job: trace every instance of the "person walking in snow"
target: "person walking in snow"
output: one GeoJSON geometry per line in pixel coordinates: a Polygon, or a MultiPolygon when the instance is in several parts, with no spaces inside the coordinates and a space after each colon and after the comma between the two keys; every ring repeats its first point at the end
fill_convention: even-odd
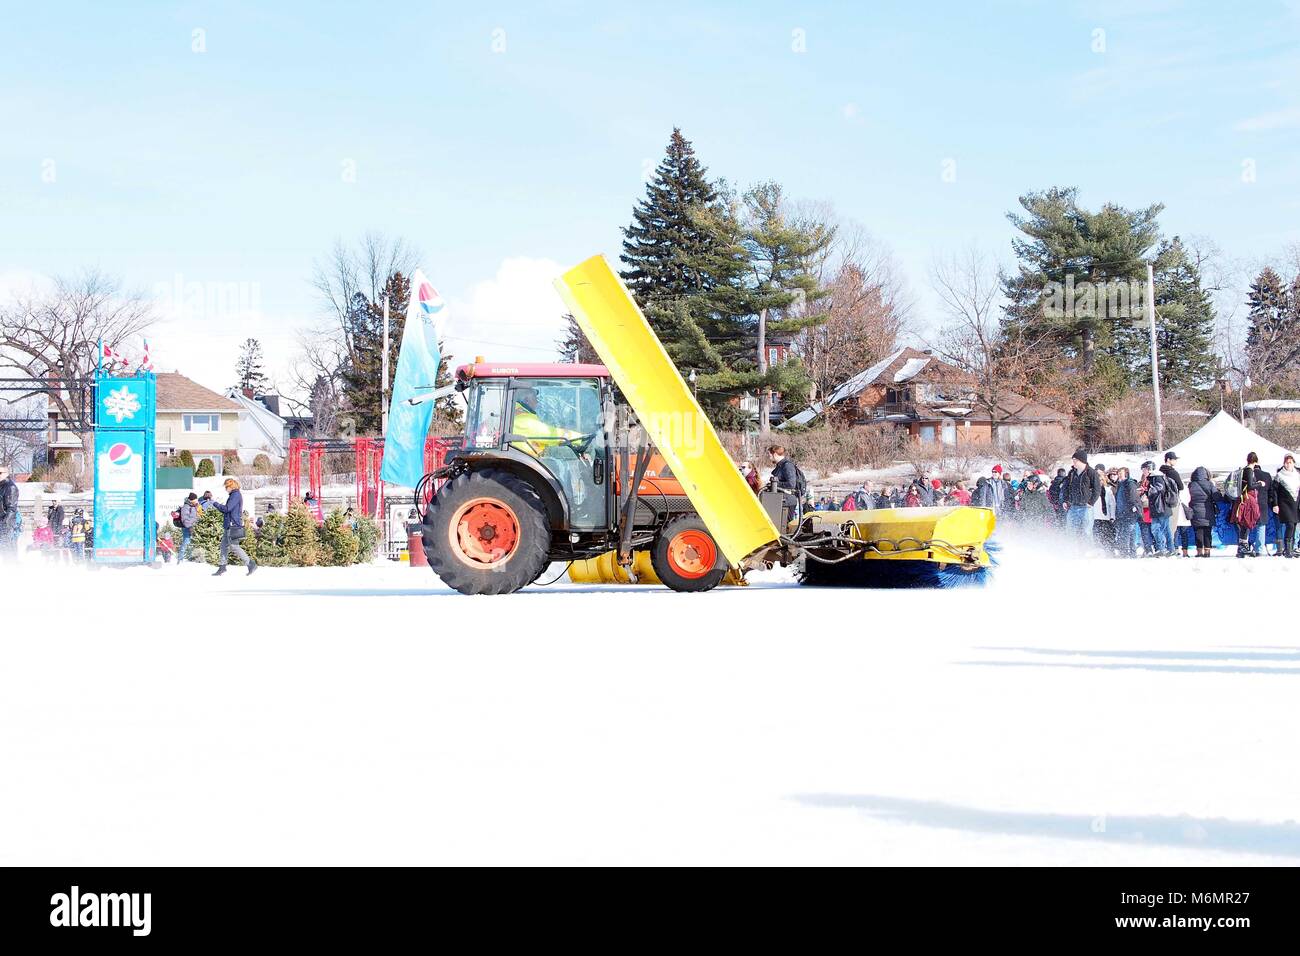
{"type": "Polygon", "coordinates": [[[16,483],[12,480],[8,468],[0,467],[0,561],[16,555],[19,524],[19,506],[20,494],[16,483]]]}
{"type": "Polygon", "coordinates": [[[216,503],[215,508],[223,514],[223,532],[220,545],[218,568],[213,576],[219,576],[226,573],[229,552],[233,552],[245,566],[250,576],[257,568],[257,564],[242,548],[239,543],[245,536],[242,494],[238,480],[233,477],[227,477],[224,484],[227,494],[226,503],[216,503]]]}

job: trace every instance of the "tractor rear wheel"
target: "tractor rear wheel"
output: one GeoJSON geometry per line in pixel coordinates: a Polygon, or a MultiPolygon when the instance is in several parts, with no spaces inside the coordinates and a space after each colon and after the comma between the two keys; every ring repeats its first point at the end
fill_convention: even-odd
{"type": "Polygon", "coordinates": [[[702,520],[696,515],[681,515],[669,521],[656,538],[651,549],[652,565],[661,582],[673,590],[687,592],[707,591],[718,585],[727,572],[727,567],[718,567],[719,548],[702,520]]]}
{"type": "Polygon", "coordinates": [[[456,476],[437,491],[427,508],[422,529],[424,549],[432,570],[449,586],[465,594],[510,594],[534,582],[549,564],[550,534],[545,508],[537,492],[528,482],[508,472],[489,469],[456,476]]]}

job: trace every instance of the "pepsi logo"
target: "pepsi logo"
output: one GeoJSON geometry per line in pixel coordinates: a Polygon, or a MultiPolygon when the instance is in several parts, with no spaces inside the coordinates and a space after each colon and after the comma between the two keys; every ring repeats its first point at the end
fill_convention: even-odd
{"type": "Polygon", "coordinates": [[[112,464],[119,465],[126,464],[130,459],[132,455],[131,449],[126,443],[118,442],[109,447],[108,456],[109,460],[112,464]]]}
{"type": "Polygon", "coordinates": [[[444,306],[444,302],[432,285],[424,281],[419,287],[417,298],[422,310],[427,314],[434,314],[440,311],[444,306]]]}

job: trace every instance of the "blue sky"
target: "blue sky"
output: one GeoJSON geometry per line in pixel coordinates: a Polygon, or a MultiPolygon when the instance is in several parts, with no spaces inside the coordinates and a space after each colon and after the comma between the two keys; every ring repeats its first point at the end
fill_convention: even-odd
{"type": "Polygon", "coordinates": [[[923,323],[933,317],[926,273],[933,257],[974,241],[1006,260],[1012,232],[1004,216],[1026,190],[1077,184],[1085,204],[1165,202],[1164,231],[1212,237],[1230,257],[1255,266],[1300,237],[1300,1],[1236,4],[1135,0],[1124,2],[855,3],[471,4],[429,3],[123,3],[6,4],[0,43],[0,278],[8,287],[97,265],[150,295],[183,283],[240,284],[249,301],[215,311],[177,308],[163,297],[153,346],[159,361],[215,386],[228,384],[239,340],[258,334],[281,378],[293,356],[295,334],[320,315],[309,282],[313,264],[334,242],[373,229],[406,237],[422,249],[424,268],[449,301],[454,351],[543,360],[561,307],[547,283],[553,273],[597,251],[617,256],[622,227],[673,127],[680,126],[712,173],[740,184],[777,179],[794,198],[826,201],[894,249],[911,283],[923,323]]]}

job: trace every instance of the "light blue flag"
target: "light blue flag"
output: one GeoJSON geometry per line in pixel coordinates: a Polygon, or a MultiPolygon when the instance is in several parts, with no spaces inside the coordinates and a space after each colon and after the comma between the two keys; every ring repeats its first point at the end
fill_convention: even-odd
{"type": "Polygon", "coordinates": [[[433,395],[441,356],[439,342],[443,321],[444,301],[419,269],[411,279],[411,290],[393,386],[380,477],[383,481],[414,489],[424,475],[424,445],[435,410],[433,395]]]}

